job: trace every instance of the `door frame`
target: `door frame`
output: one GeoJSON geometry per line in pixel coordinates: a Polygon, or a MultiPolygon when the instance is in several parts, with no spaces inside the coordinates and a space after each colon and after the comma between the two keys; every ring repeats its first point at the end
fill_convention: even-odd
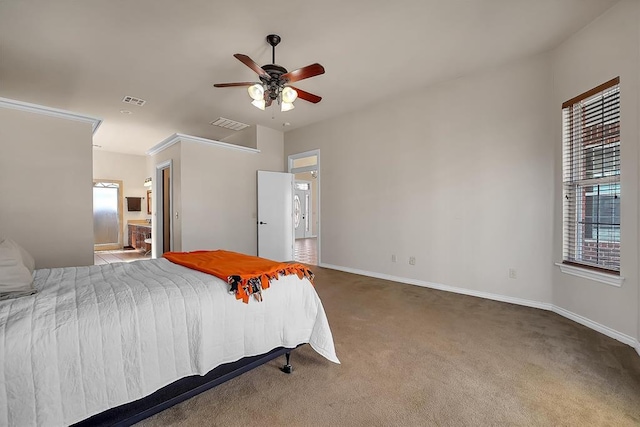
{"type": "MultiPolygon", "coordinates": [[[[93,179],[92,189],[96,183],[113,183],[118,184],[118,226],[119,230],[118,235],[118,244],[95,244],[95,235],[94,238],[94,251],[121,250],[124,246],[124,230],[123,232],[124,224],[123,216],[124,204],[124,195],[123,182],[122,180],[104,179],[93,179]]],[[[92,196],[92,204],[93,202],[93,194],[92,196]]]]}
{"type": "Polygon", "coordinates": [[[321,162],[320,149],[317,149],[288,155],[288,172],[294,174],[302,172],[307,172],[317,170],[317,177],[315,178],[317,182],[317,220],[318,224],[316,237],[317,245],[317,260],[319,267],[322,263],[321,256],[322,253],[321,248],[322,222],[321,221],[321,178],[322,176],[320,172],[321,162]],[[317,161],[315,166],[309,166],[294,168],[293,165],[294,160],[312,156],[316,157],[317,161]]]}
{"type": "MultiPolygon", "coordinates": [[[[155,243],[164,241],[164,215],[163,211],[164,195],[162,190],[163,180],[163,170],[169,169],[169,212],[174,213],[174,194],[173,189],[174,185],[173,168],[172,159],[171,159],[156,165],[155,177],[153,185],[153,192],[155,196],[153,200],[153,208],[156,212],[151,216],[155,218],[153,226],[152,239],[152,258],[157,258],[162,256],[162,245],[155,243]]],[[[170,222],[169,226],[170,230],[170,250],[174,251],[174,222],[170,216],[170,222]]]]}

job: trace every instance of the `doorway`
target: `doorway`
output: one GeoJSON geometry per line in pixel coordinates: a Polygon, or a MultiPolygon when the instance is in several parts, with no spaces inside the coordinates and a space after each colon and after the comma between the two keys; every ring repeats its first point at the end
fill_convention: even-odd
{"type": "Polygon", "coordinates": [[[94,180],[93,185],[93,218],[94,240],[94,251],[101,251],[123,249],[123,232],[122,228],[123,220],[123,200],[122,181],[114,180],[94,180]]]}
{"type": "Polygon", "coordinates": [[[314,150],[288,156],[288,171],[294,174],[295,179],[294,202],[294,224],[295,232],[294,257],[295,261],[313,265],[320,265],[320,150],[314,150]]]}
{"type": "Polygon", "coordinates": [[[300,239],[314,237],[311,228],[312,219],[311,202],[311,182],[308,181],[296,180],[294,184],[294,220],[295,238],[300,239]]]}
{"type": "Polygon", "coordinates": [[[172,203],[173,196],[172,185],[173,180],[172,175],[172,160],[156,165],[155,215],[156,219],[156,224],[155,228],[156,232],[155,238],[152,244],[152,248],[153,258],[161,257],[163,253],[168,252],[173,250],[172,203]]]}

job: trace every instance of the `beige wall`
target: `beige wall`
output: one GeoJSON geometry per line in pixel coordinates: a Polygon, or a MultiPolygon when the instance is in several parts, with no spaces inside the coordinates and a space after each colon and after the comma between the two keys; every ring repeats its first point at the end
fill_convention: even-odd
{"type": "Polygon", "coordinates": [[[321,149],[322,205],[322,263],[327,264],[547,303],[551,302],[551,291],[554,185],[554,141],[550,120],[552,77],[550,56],[543,55],[399,96],[362,110],[285,134],[285,155],[321,149]],[[510,267],[517,271],[517,280],[507,277],[510,267]],[[408,264],[410,256],[416,257],[415,267],[408,264]],[[398,256],[396,264],[391,261],[392,253],[398,256]]]}
{"type": "Polygon", "coordinates": [[[129,212],[127,209],[127,203],[125,198],[124,203],[123,222],[122,226],[123,236],[123,245],[129,245],[127,223],[130,220],[144,220],[152,218],[147,213],[146,192],[149,187],[144,187],[144,179],[150,176],[147,170],[147,160],[145,156],[107,152],[100,150],[93,150],[93,178],[96,179],[118,180],[123,181],[123,197],[142,197],[142,204],[140,212],[129,212]]]}
{"type": "Polygon", "coordinates": [[[0,236],[11,237],[24,247],[34,256],[37,268],[89,265],[93,265],[92,176],[92,124],[0,107],[0,201],[0,236]]]}
{"type": "Polygon", "coordinates": [[[221,141],[250,148],[257,148],[257,128],[255,125],[247,128],[241,131],[234,132],[230,135],[221,141]]]}
{"type": "Polygon", "coordinates": [[[629,0],[619,3],[557,48],[554,53],[554,138],[556,163],[555,172],[554,244],[553,249],[555,261],[562,261],[562,198],[561,103],[615,77],[620,75],[621,108],[621,274],[626,279],[620,288],[564,274],[555,267],[553,272],[554,302],[561,307],[637,339],[640,328],[638,317],[639,312],[638,277],[638,228],[639,214],[638,210],[639,120],[639,100],[640,2],[629,0]]]}
{"type": "MultiPolygon", "coordinates": [[[[283,151],[284,137],[282,132],[258,126],[252,132],[256,137],[259,153],[192,141],[186,139],[150,157],[148,161],[148,173],[155,175],[156,165],[170,159],[173,161],[173,183],[174,207],[172,215],[175,251],[187,251],[213,249],[226,249],[255,255],[257,251],[256,204],[257,170],[284,171],[283,151]]],[[[154,193],[157,185],[154,181],[154,193]]],[[[157,216],[153,213],[154,222],[157,216]]]]}
{"type": "Polygon", "coordinates": [[[404,95],[336,119],[288,132],[285,136],[285,155],[321,148],[322,158],[322,259],[325,264],[461,288],[501,296],[520,298],[578,316],[572,317],[618,336],[628,343],[640,336],[639,250],[640,88],[640,2],[624,0],[551,52],[404,95]],[[563,274],[554,264],[562,260],[562,197],[561,103],[616,76],[621,77],[622,143],[622,275],[626,278],[621,288],[563,274]],[[518,279],[508,279],[508,268],[516,268],[518,279]],[[416,267],[408,266],[408,256],[416,256],[416,267]],[[391,254],[398,255],[398,263],[390,262],[391,254]]]}
{"type": "Polygon", "coordinates": [[[202,249],[225,249],[255,255],[257,251],[256,200],[256,170],[284,171],[283,150],[283,133],[258,126],[257,131],[257,147],[260,153],[249,152],[193,142],[182,142],[182,250],[188,251],[202,249]]]}

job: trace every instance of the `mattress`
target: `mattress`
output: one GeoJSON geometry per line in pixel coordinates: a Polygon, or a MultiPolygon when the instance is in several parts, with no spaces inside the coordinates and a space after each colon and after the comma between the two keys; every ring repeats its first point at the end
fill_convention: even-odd
{"type": "Polygon", "coordinates": [[[338,363],[332,336],[322,303],[310,281],[293,276],[282,276],[265,291],[263,303],[253,300],[245,305],[228,292],[228,285],[216,277],[180,266],[163,259],[95,266],[43,269],[35,271],[36,295],[0,302],[0,425],[20,426],[37,425],[46,426],[69,425],[113,407],[139,399],[182,377],[206,373],[218,365],[267,352],[277,347],[294,347],[305,342],[330,361],[338,363]]]}

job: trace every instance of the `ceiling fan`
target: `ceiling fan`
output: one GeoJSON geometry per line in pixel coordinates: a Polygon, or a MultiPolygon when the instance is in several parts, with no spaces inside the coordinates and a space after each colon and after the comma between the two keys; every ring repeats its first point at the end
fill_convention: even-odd
{"type": "Polygon", "coordinates": [[[249,94],[253,100],[252,104],[262,110],[269,106],[275,101],[279,103],[282,111],[288,111],[294,108],[293,102],[298,98],[313,103],[321,102],[321,97],[290,85],[290,83],[298,81],[319,75],[324,74],[325,70],[323,66],[317,63],[289,72],[282,66],[275,64],[275,48],[281,42],[281,37],[275,34],[271,34],[266,37],[267,42],[272,46],[272,64],[267,64],[261,67],[249,57],[243,54],[234,54],[235,57],[258,74],[260,82],[217,83],[213,87],[248,87],[249,94]]]}

